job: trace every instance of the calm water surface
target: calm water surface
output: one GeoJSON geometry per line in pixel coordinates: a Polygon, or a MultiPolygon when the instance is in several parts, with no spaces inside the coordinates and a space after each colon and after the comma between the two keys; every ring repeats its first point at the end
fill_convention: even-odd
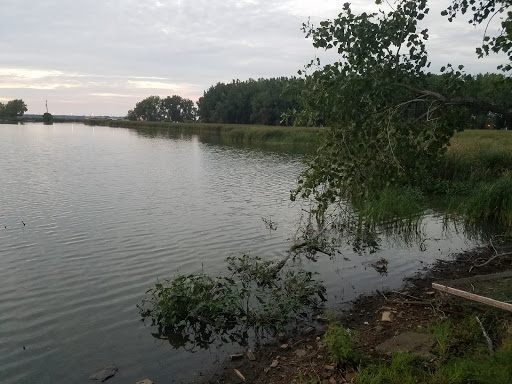
{"type": "MultiPolygon", "coordinates": [[[[218,351],[203,351],[193,354],[171,348],[169,344],[152,338],[150,330],[140,322],[136,306],[149,286],[159,278],[171,277],[177,273],[222,272],[224,257],[249,252],[270,260],[282,258],[292,242],[301,208],[287,200],[302,166],[302,156],[222,146],[202,142],[196,137],[147,137],[126,129],[84,126],[80,124],[26,125],[0,125],[0,383],[85,383],[92,372],[114,362],[120,370],[108,383],[128,383],[147,378],[159,383],[179,382],[193,379],[219,361],[218,351]],[[261,217],[278,222],[278,231],[269,232],[261,217]]],[[[319,272],[328,287],[329,305],[337,305],[370,290],[400,287],[402,277],[412,274],[427,263],[475,245],[452,227],[443,228],[442,222],[431,215],[422,224],[423,242],[407,244],[383,236],[379,252],[356,254],[348,245],[336,259],[321,258],[319,262],[296,261],[303,266],[319,272]],[[390,260],[388,276],[381,276],[367,264],[382,257],[390,260]]]]}

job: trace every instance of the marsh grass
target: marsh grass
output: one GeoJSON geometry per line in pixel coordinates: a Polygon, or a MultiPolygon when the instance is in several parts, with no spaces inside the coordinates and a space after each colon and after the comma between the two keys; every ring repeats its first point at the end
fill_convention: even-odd
{"type": "Polygon", "coordinates": [[[512,227],[512,178],[504,177],[494,181],[479,183],[463,202],[465,205],[465,210],[466,218],[471,221],[490,222],[496,222],[507,227],[512,227]]]}
{"type": "Polygon", "coordinates": [[[140,121],[114,120],[98,120],[90,119],[85,122],[89,125],[97,125],[128,128],[140,130],[167,130],[178,134],[208,136],[213,136],[225,143],[254,144],[287,145],[311,146],[318,147],[318,134],[322,128],[308,127],[273,126],[234,124],[213,124],[193,122],[178,123],[162,122],[140,121]]]}
{"type": "Polygon", "coordinates": [[[355,205],[360,217],[368,222],[376,222],[395,221],[399,219],[414,219],[422,216],[425,204],[425,197],[419,189],[408,187],[385,187],[379,194],[356,203],[355,205]]]}
{"type": "Polygon", "coordinates": [[[450,213],[461,214],[470,225],[492,223],[502,227],[512,228],[512,132],[508,131],[484,130],[469,130],[455,134],[448,149],[444,162],[438,171],[437,182],[432,189],[446,197],[445,202],[446,211],[450,213]]]}

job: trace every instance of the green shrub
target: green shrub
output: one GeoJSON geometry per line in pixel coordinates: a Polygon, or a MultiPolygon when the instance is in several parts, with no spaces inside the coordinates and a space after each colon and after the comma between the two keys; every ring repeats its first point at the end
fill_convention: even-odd
{"type": "Polygon", "coordinates": [[[338,322],[330,322],[324,335],[323,340],[330,354],[330,359],[334,362],[344,364],[355,361],[355,340],[357,336],[356,332],[345,328],[338,322]]]}
{"type": "Polygon", "coordinates": [[[231,341],[244,342],[249,328],[259,331],[276,331],[295,319],[298,314],[307,312],[324,300],[325,287],[313,279],[313,273],[302,270],[283,269],[277,270],[272,267],[272,263],[253,256],[244,255],[240,257],[228,257],[228,276],[213,277],[203,274],[193,275],[181,275],[173,279],[157,284],[146,292],[146,297],[138,306],[142,320],[150,320],[150,324],[159,328],[156,337],[169,339],[176,347],[191,343],[195,346],[206,347],[219,336],[222,341],[227,341],[224,335],[231,341]]]}

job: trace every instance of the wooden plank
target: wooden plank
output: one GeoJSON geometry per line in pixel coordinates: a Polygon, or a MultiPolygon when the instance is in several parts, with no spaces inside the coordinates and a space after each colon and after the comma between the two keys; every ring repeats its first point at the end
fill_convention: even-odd
{"type": "Polygon", "coordinates": [[[507,303],[471,293],[439,284],[433,283],[432,287],[437,290],[451,294],[468,299],[499,308],[508,311],[512,311],[512,304],[507,303]]]}
{"type": "Polygon", "coordinates": [[[479,282],[484,281],[489,281],[496,280],[504,278],[512,277],[512,271],[504,271],[506,272],[495,273],[491,274],[479,275],[463,278],[455,280],[447,280],[439,282],[440,285],[444,285],[446,286],[451,285],[470,284],[479,282]]]}

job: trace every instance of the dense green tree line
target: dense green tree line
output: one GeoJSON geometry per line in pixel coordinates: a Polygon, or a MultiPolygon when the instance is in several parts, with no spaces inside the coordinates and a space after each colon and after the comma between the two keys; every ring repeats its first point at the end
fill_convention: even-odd
{"type": "Polygon", "coordinates": [[[282,117],[284,112],[298,108],[298,97],[304,83],[302,79],[281,77],[280,78],[260,79],[256,80],[250,79],[246,81],[234,80],[230,83],[218,83],[206,90],[198,102],[198,117],[202,122],[213,123],[248,124],[277,125],[283,124],[282,117]]]}
{"type": "MultiPolygon", "coordinates": [[[[308,110],[311,99],[303,100],[301,95],[309,92],[305,87],[306,83],[303,78],[274,78],[242,81],[234,80],[230,83],[218,83],[205,91],[195,107],[193,101],[176,95],[162,99],[158,96],[151,96],[137,103],[134,109],[129,111],[127,116],[130,120],[167,121],[179,122],[197,120],[208,123],[279,125],[287,125],[293,123],[301,111],[308,110]]],[[[472,97],[490,105],[505,107],[512,104],[512,81],[501,74],[461,75],[456,84],[452,80],[453,74],[429,74],[425,76],[424,83],[430,89],[443,94],[456,87],[459,94],[468,98],[472,97]]],[[[489,111],[485,105],[476,105],[468,106],[470,113],[465,121],[474,129],[512,127],[510,119],[498,113],[489,115],[489,111]]],[[[306,121],[300,119],[300,123],[311,125],[323,125],[335,117],[332,110],[323,110],[317,109],[316,114],[306,121]]],[[[425,113],[424,109],[415,104],[415,113],[425,113]]]]}
{"type": "Polygon", "coordinates": [[[22,116],[27,111],[27,107],[25,103],[22,99],[14,99],[16,100],[11,100],[4,104],[0,102],[0,120],[8,120],[15,119],[22,116]]]}
{"type": "Polygon", "coordinates": [[[127,118],[131,120],[160,121],[170,121],[175,122],[194,121],[196,117],[196,108],[193,101],[174,94],[163,99],[158,96],[150,96],[139,102],[138,102],[133,110],[128,111],[127,118]]]}

